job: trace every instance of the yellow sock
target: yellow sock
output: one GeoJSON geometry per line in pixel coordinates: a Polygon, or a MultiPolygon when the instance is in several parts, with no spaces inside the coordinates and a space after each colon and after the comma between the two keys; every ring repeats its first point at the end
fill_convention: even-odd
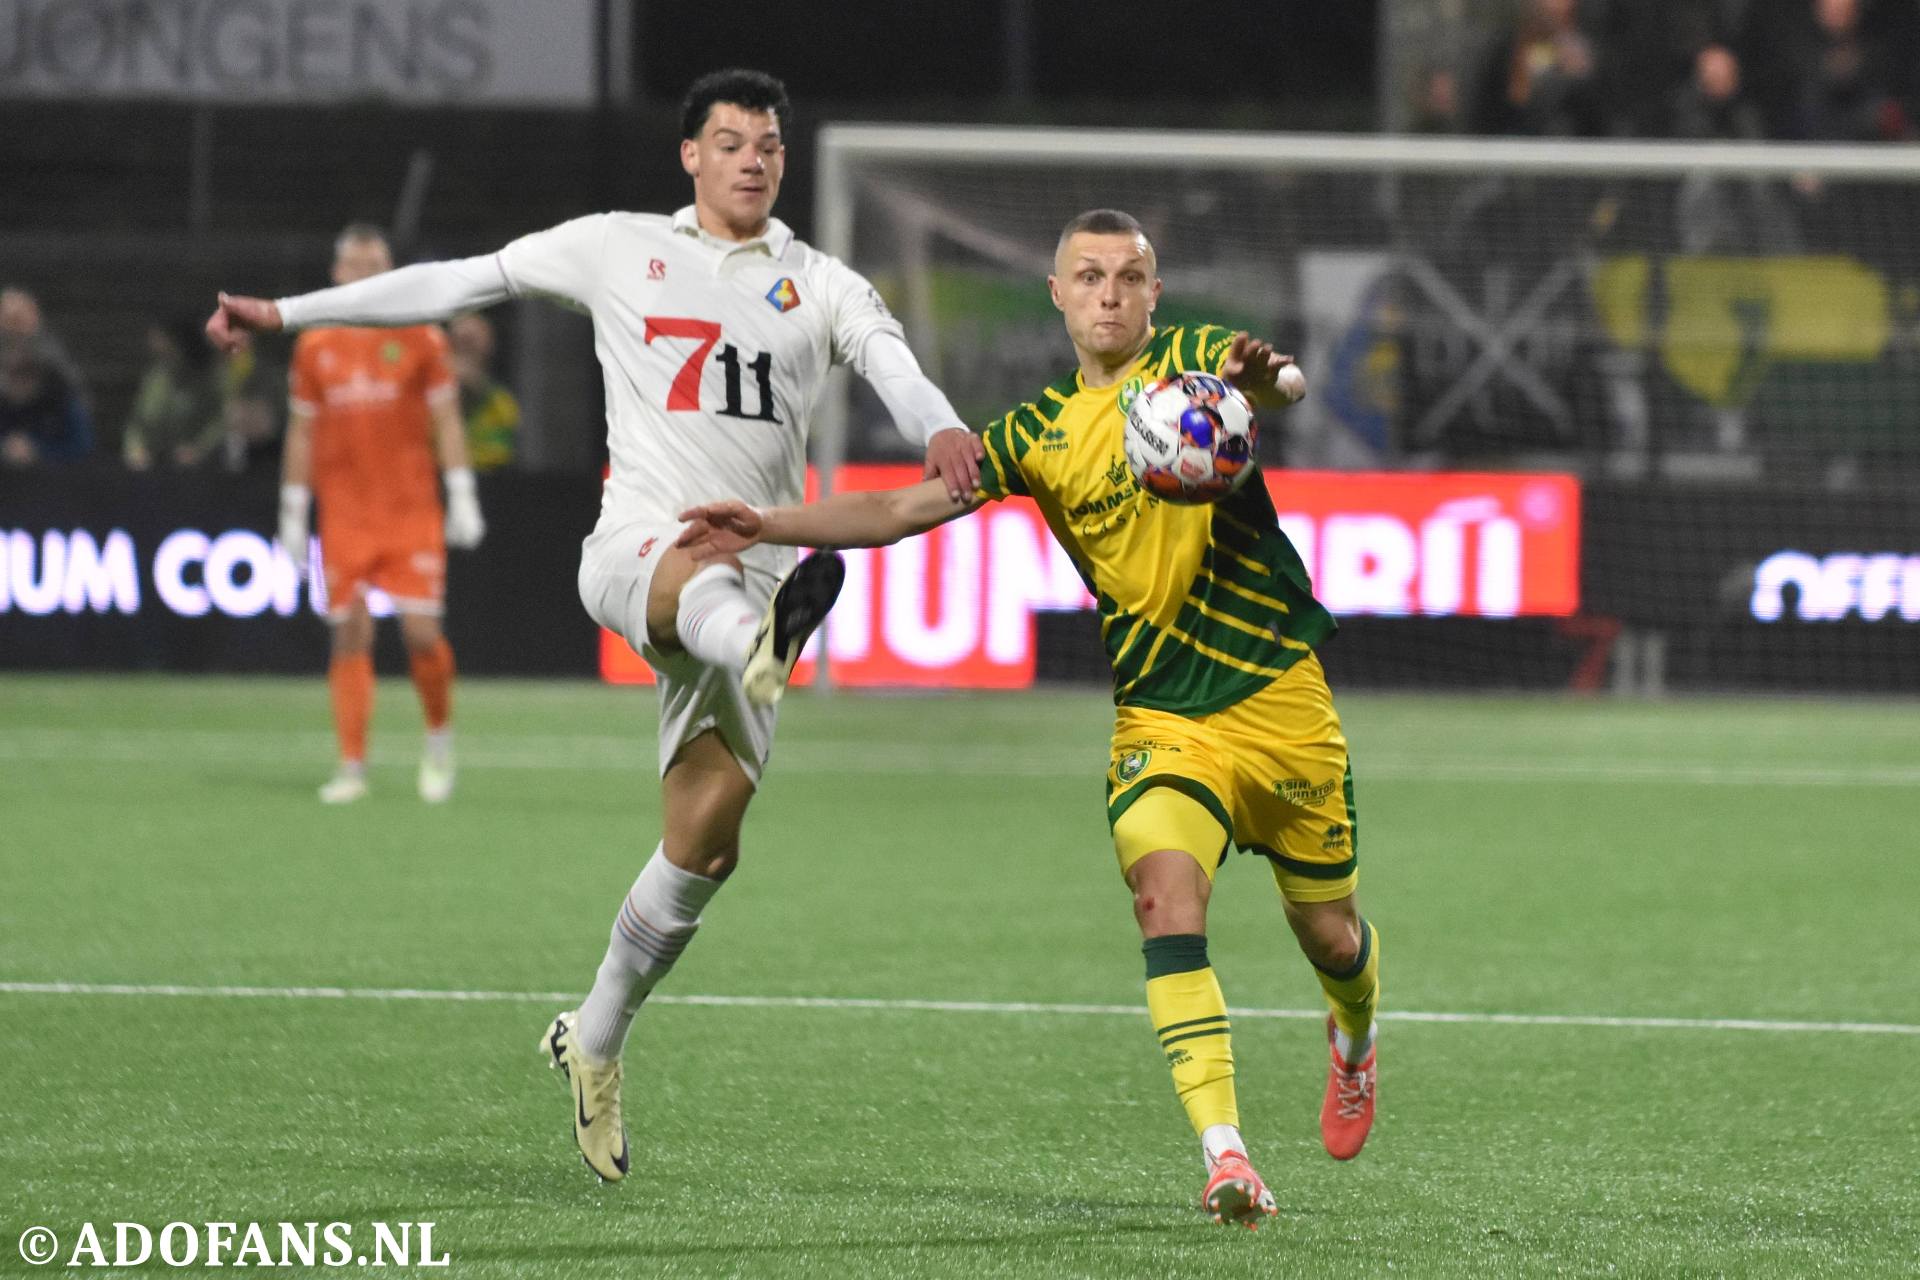
{"type": "Polygon", "coordinates": [[[1147,971],[1146,994],[1150,1014],[1168,1061],[1176,1090],[1197,1135],[1216,1125],[1239,1125],[1229,1027],[1224,997],[1207,959],[1205,935],[1187,934],[1148,938],[1143,945],[1147,971]]]}
{"type": "Polygon", "coordinates": [[[1361,921],[1361,950],[1357,962],[1348,971],[1333,973],[1315,966],[1316,973],[1338,1028],[1357,1045],[1363,1043],[1371,1030],[1378,1004],[1380,948],[1377,932],[1364,917],[1361,921]]]}

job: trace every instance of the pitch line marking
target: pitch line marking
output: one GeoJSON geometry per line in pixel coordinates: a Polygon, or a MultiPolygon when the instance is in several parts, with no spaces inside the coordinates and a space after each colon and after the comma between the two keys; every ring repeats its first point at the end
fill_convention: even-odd
{"type": "MultiPolygon", "coordinates": [[[[0,981],[0,995],[296,999],[494,1003],[574,1003],[580,993],[308,986],[244,986],[0,981]]],[[[1587,1028],[1920,1036],[1920,1024],[1751,1019],[1401,1011],[1382,1011],[1382,1021],[1433,1024],[1583,1027],[1587,1028]]],[[[832,997],[694,995],[650,995],[649,1003],[697,1007],[797,1009],[1061,1016],[1144,1016],[1144,1006],[1105,1004],[966,1001],[832,997]]],[[[1244,1019],[1324,1020],[1326,1010],[1229,1007],[1230,1015],[1244,1019]]]]}
{"type": "MultiPolygon", "coordinates": [[[[1458,784],[1688,784],[1733,786],[1871,788],[1920,786],[1920,767],[1904,765],[1817,766],[1758,762],[1708,763],[1611,757],[1558,760],[1479,759],[1457,763],[1381,755],[1360,757],[1362,780],[1458,784]]],[[[176,764],[187,758],[195,764],[256,764],[288,758],[325,759],[331,740],[325,734],[203,730],[111,730],[35,728],[16,731],[0,742],[0,760],[40,763],[176,764]]],[[[1103,744],[1088,754],[1022,751],[988,746],[927,749],[924,744],[817,741],[801,737],[789,741],[779,771],[784,774],[1003,777],[1081,777],[1107,767],[1103,744]]],[[[652,771],[658,754],[637,739],[598,735],[520,735],[462,745],[462,767],[519,771],[652,771]]],[[[416,758],[396,747],[375,747],[371,761],[375,766],[411,765],[416,758]]]]}

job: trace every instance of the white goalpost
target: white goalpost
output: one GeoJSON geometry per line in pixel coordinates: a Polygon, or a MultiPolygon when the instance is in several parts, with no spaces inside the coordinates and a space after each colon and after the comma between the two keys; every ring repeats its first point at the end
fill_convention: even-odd
{"type": "MultiPolygon", "coordinates": [[[[968,423],[978,427],[1071,367],[1072,356],[1043,286],[1059,226],[1088,207],[1123,207],[1155,238],[1166,288],[1159,319],[1217,321],[1268,336],[1299,356],[1313,393],[1262,434],[1263,463],[1320,472],[1555,472],[1574,477],[1607,503],[1655,502],[1668,529],[1638,547],[1589,515],[1588,545],[1643,558],[1656,580],[1673,544],[1709,530],[1714,503],[1746,486],[1796,487],[1767,501],[1818,534],[1848,506],[1819,497],[1920,482],[1920,198],[1920,147],[1308,135],[1140,130],[831,124],[821,130],[815,221],[818,245],[868,275],[900,316],[916,354],[968,423]]],[[[846,462],[907,457],[877,402],[843,374],[830,383],[813,452],[824,490],[846,462]]],[[[1679,598],[1621,602],[1604,589],[1596,598],[1643,630],[1658,631],[1679,598]]],[[[1837,586],[1804,585],[1832,615],[1837,586]]],[[[1908,607],[1899,591],[1860,617],[1908,607]]],[[[1635,661],[1663,665],[1663,637],[1635,661]]]]}

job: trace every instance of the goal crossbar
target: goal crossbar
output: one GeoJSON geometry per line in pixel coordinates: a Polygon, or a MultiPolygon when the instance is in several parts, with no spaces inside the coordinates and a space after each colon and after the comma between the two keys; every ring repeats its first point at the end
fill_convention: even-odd
{"type": "Polygon", "coordinates": [[[1070,128],[828,124],[819,133],[824,163],[869,157],[897,162],[981,163],[1027,165],[1149,159],[1159,167],[1210,168],[1240,164],[1358,172],[1683,176],[1690,173],[1785,177],[1805,173],[1838,178],[1920,179],[1920,145],[1828,145],[1732,142],[1623,141],[1070,128]]]}

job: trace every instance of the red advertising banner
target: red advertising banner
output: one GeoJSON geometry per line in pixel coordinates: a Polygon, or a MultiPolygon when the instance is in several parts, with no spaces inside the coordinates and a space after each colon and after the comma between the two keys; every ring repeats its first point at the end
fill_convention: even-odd
{"type": "MultiPolygon", "coordinates": [[[[1335,615],[1569,616],[1579,608],[1579,480],[1564,474],[1279,472],[1264,473],[1282,525],[1308,565],[1319,597],[1335,615]]],[[[852,687],[1022,688],[1033,682],[1035,611],[1089,609],[1093,602],[1029,499],[1011,499],[892,547],[846,551],[847,579],[826,639],[836,684],[852,687]]],[[[652,672],[621,638],[602,632],[601,671],[610,683],[651,683],[652,672]]],[[[896,487],[919,479],[915,466],[867,465],[842,468],[838,485],[847,491],[896,487]]],[[[813,679],[811,655],[796,672],[798,684],[813,679]]]]}
{"type": "Polygon", "coordinates": [[[1335,616],[1365,615],[1504,617],[1573,615],[1579,606],[1580,488],[1576,476],[1555,473],[1377,472],[1280,471],[1266,475],[1281,523],[1308,567],[1318,597],[1335,616]]]}

